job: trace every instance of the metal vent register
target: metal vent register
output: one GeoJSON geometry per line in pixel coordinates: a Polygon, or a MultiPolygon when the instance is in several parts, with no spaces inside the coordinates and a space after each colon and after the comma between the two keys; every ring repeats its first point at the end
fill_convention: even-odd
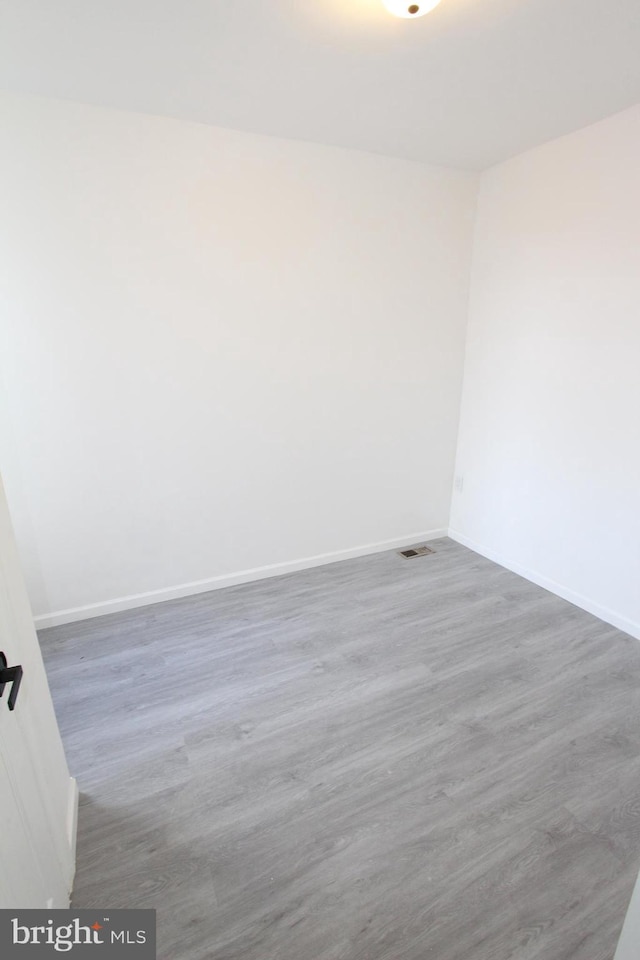
{"type": "Polygon", "coordinates": [[[422,545],[409,548],[399,551],[399,555],[400,555],[408,559],[435,553],[435,551],[426,545],[422,545]]]}

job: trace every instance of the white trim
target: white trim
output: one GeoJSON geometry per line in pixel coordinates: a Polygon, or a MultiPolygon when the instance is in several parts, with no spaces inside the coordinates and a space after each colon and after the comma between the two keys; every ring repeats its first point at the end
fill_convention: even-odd
{"type": "Polygon", "coordinates": [[[79,805],[79,791],[77,781],[74,777],[69,777],[67,809],[67,837],[69,845],[69,875],[68,879],[69,895],[70,901],[76,867],[76,851],[79,805]]]}
{"type": "Polygon", "coordinates": [[[76,849],[78,822],[79,798],[79,790],[76,778],[70,777],[68,797],[67,822],[67,834],[75,873],[76,849]]]}
{"type": "Polygon", "coordinates": [[[611,609],[601,605],[538,572],[502,556],[492,549],[477,543],[455,529],[450,528],[448,534],[450,538],[479,554],[566,600],[637,639],[640,639],[640,623],[635,622],[611,609]]]}
{"type": "Polygon", "coordinates": [[[447,528],[408,534],[402,537],[301,559],[249,569],[180,585],[114,599],[88,605],[36,616],[34,620],[37,628],[41,629],[175,599],[249,582],[277,576],[305,569],[377,553],[447,536],[447,528]]]}

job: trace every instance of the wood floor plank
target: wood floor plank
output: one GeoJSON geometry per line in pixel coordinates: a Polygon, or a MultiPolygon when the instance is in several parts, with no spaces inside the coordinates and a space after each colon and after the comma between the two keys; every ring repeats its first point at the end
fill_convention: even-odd
{"type": "Polygon", "coordinates": [[[435,554],[408,561],[391,552],[42,631],[40,639],[70,765],[82,788],[74,906],[157,908],[160,960],[585,960],[611,960],[640,861],[640,644],[618,630],[445,538],[434,542],[435,554]]]}

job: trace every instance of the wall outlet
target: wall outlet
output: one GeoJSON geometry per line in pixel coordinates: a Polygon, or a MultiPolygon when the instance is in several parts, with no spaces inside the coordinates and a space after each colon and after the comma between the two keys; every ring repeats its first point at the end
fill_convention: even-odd
{"type": "Polygon", "coordinates": [[[454,488],[456,492],[461,493],[463,492],[464,484],[464,477],[461,475],[456,475],[454,481],[454,488]]]}

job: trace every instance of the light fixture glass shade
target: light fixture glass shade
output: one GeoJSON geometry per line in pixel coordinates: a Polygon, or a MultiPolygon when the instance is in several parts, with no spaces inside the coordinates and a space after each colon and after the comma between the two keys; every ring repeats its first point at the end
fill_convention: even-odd
{"type": "Polygon", "coordinates": [[[388,11],[394,15],[401,18],[412,19],[425,15],[436,7],[440,2],[440,0],[415,0],[415,3],[410,0],[382,0],[383,4],[388,11]]]}

